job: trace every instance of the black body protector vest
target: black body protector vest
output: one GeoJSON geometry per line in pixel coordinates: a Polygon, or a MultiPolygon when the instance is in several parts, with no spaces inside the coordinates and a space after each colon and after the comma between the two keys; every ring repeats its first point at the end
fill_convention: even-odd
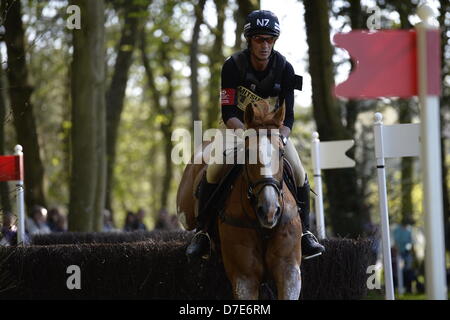
{"type": "MultiPolygon", "coordinates": [[[[276,110],[280,104],[279,97],[281,90],[282,74],[286,64],[286,58],[274,49],[272,54],[274,61],[266,77],[260,80],[256,77],[249,65],[248,56],[248,48],[231,56],[239,71],[240,83],[243,84],[237,87],[237,105],[241,110],[245,111],[245,107],[250,103],[264,99],[269,100],[269,104],[276,110]]],[[[292,84],[294,89],[302,90],[302,77],[295,74],[295,83],[292,84]]]]}

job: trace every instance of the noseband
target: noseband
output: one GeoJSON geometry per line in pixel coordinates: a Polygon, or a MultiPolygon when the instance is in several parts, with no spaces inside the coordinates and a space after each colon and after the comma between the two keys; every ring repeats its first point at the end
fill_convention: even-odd
{"type": "Polygon", "coordinates": [[[278,197],[283,197],[283,180],[279,181],[273,177],[265,178],[260,179],[255,182],[251,183],[248,177],[247,169],[246,168],[247,182],[249,186],[248,188],[247,195],[248,199],[250,199],[252,206],[256,205],[257,201],[258,198],[262,190],[267,186],[272,186],[276,190],[278,197]],[[262,186],[256,194],[254,192],[259,185],[263,185],[262,186]]]}

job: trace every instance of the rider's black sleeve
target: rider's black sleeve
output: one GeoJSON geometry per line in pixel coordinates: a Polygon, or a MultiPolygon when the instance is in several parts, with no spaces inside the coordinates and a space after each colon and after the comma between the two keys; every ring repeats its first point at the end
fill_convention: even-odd
{"type": "Polygon", "coordinates": [[[284,125],[292,130],[294,119],[294,94],[295,74],[294,70],[292,66],[288,61],[286,64],[282,77],[282,89],[280,95],[280,101],[282,104],[284,100],[286,111],[285,109],[285,114],[284,125]]]}
{"type": "Polygon", "coordinates": [[[236,117],[243,120],[243,111],[237,107],[237,90],[239,78],[239,71],[232,58],[228,58],[225,62],[222,68],[221,75],[221,110],[222,118],[225,124],[231,118],[236,117]]]}

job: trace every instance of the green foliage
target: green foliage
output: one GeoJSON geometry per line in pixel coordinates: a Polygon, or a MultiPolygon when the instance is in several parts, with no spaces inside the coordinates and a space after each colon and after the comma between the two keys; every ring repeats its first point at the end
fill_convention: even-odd
{"type": "Polygon", "coordinates": [[[129,98],[122,116],[122,120],[119,130],[119,136],[116,165],[114,172],[116,180],[113,196],[113,205],[116,222],[121,228],[122,226],[127,209],[136,212],[140,207],[155,210],[158,196],[161,191],[158,187],[158,181],[162,178],[156,173],[161,171],[162,165],[156,151],[161,134],[158,131],[157,127],[149,120],[151,112],[149,106],[141,101],[137,98],[129,98]]]}

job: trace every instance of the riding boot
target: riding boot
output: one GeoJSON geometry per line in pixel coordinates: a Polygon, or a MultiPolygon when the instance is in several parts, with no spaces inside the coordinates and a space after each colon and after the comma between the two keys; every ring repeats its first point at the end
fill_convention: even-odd
{"type": "Polygon", "coordinates": [[[212,206],[209,202],[211,196],[218,185],[219,184],[211,184],[207,182],[206,175],[204,175],[200,183],[198,195],[198,213],[196,230],[197,232],[192,239],[191,242],[187,248],[186,253],[189,259],[201,257],[204,259],[208,259],[210,255],[211,249],[210,237],[208,233],[211,224],[211,220],[215,217],[211,216],[212,206]]]}
{"type": "Polygon", "coordinates": [[[310,199],[309,195],[310,191],[310,187],[307,177],[303,186],[297,188],[297,194],[299,210],[299,214],[301,219],[303,232],[301,240],[302,250],[302,255],[304,260],[310,259],[316,257],[320,255],[325,251],[325,247],[319,243],[316,237],[309,231],[310,225],[310,199]]]}

